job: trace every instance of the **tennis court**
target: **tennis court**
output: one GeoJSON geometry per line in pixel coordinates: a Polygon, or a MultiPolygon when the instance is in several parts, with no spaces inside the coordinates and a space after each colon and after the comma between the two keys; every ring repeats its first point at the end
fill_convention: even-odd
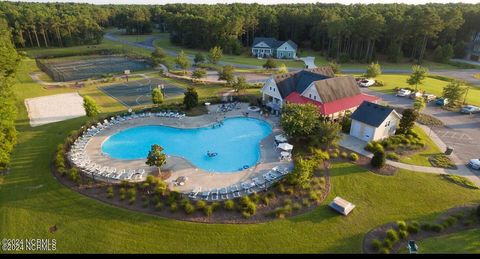
{"type": "Polygon", "coordinates": [[[151,67],[149,63],[144,59],[139,59],[121,55],[102,56],[96,55],[98,56],[79,56],[62,58],[46,59],[37,59],[37,64],[43,72],[47,73],[53,80],[59,82],[81,80],[92,78],[97,78],[107,74],[118,73],[122,73],[126,70],[133,72],[147,69],[151,67]]]}
{"type": "Polygon", "coordinates": [[[145,79],[137,81],[119,84],[103,87],[99,87],[100,90],[114,98],[124,105],[128,107],[142,105],[152,104],[151,97],[151,92],[153,88],[158,87],[163,85],[163,91],[165,99],[166,99],[181,95],[185,92],[185,89],[180,86],[170,83],[158,78],[153,78],[149,79],[145,79]]]}

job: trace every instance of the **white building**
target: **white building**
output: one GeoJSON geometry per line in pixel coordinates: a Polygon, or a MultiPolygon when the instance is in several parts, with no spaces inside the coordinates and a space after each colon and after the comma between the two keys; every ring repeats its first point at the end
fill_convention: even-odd
{"type": "Polygon", "coordinates": [[[374,141],[383,139],[388,137],[394,135],[401,117],[394,109],[366,101],[359,106],[351,116],[352,120],[350,135],[365,141],[374,141]]]}

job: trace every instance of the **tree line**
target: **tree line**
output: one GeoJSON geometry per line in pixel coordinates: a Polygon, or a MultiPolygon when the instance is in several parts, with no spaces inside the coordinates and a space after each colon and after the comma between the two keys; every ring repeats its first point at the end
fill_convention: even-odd
{"type": "Polygon", "coordinates": [[[17,65],[20,59],[12,43],[9,29],[7,23],[4,19],[0,19],[0,115],[0,172],[8,168],[10,161],[10,156],[16,141],[15,119],[16,119],[16,103],[13,87],[15,75],[16,75],[17,65]]]}
{"type": "Polygon", "coordinates": [[[435,4],[417,5],[395,4],[358,4],[352,5],[330,4],[293,4],[271,5],[247,4],[222,4],[210,5],[190,4],[144,5],[98,5],[66,3],[22,3],[0,2],[0,13],[4,14],[11,28],[15,45],[19,47],[67,46],[100,43],[104,27],[114,26],[125,29],[128,34],[141,34],[150,33],[156,26],[160,31],[169,32],[172,43],[191,48],[209,49],[215,46],[220,46],[226,54],[240,54],[243,47],[251,45],[255,36],[274,37],[281,40],[291,39],[302,48],[308,47],[321,52],[326,56],[340,62],[355,61],[369,62],[383,55],[394,63],[405,57],[422,62],[427,52],[437,50],[434,57],[441,59],[442,54],[454,50],[454,54],[459,57],[464,55],[465,44],[469,41],[473,32],[480,31],[480,4],[435,4]]]}

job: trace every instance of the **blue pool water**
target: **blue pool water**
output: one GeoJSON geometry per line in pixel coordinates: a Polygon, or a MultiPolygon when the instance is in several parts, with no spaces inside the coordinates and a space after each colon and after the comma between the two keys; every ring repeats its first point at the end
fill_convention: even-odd
{"type": "Polygon", "coordinates": [[[229,172],[243,170],[246,166],[250,167],[254,165],[259,161],[260,155],[260,141],[270,134],[272,130],[269,124],[261,120],[250,118],[231,118],[223,121],[223,125],[215,128],[210,127],[190,129],[185,129],[162,126],[141,126],[125,130],[111,136],[102,144],[102,152],[113,158],[125,160],[140,159],[145,159],[152,145],[157,144],[163,147],[165,153],[169,155],[182,157],[188,160],[195,166],[211,172],[229,172]],[[206,154],[209,152],[218,154],[212,158],[206,154]]]}

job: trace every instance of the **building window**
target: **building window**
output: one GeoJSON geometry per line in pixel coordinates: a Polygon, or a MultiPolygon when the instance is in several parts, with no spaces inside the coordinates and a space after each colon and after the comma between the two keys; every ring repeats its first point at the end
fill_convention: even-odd
{"type": "Polygon", "coordinates": [[[316,96],[314,96],[314,100],[316,100],[316,96]]]}
{"type": "Polygon", "coordinates": [[[309,96],[310,100],[312,97],[312,95],[310,93],[309,96]]]}

